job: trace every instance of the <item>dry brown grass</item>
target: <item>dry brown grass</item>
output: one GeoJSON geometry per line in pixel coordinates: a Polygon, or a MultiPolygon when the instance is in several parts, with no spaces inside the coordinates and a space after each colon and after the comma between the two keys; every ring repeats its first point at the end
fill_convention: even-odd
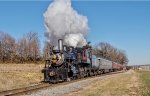
{"type": "Polygon", "coordinates": [[[0,64],[0,91],[1,91],[17,88],[28,86],[32,84],[34,84],[38,83],[43,80],[43,74],[41,73],[42,67],[43,69],[44,64],[37,64],[39,65],[35,64],[0,64]]]}
{"type": "Polygon", "coordinates": [[[38,72],[42,71],[38,69],[42,69],[44,65],[45,64],[0,64],[0,72],[38,72]]]}
{"type": "Polygon", "coordinates": [[[81,90],[80,90],[76,92],[70,93],[65,96],[69,96],[67,95],[72,96],[141,96],[141,92],[139,86],[140,86],[140,82],[139,82],[137,74],[133,71],[129,71],[129,72],[122,74],[115,75],[110,78],[105,79],[97,81],[98,82],[93,83],[86,87],[81,90]]]}

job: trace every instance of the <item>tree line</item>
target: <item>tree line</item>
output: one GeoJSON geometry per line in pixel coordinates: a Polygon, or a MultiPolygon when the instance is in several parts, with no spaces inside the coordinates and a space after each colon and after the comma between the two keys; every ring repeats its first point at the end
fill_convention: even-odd
{"type": "Polygon", "coordinates": [[[93,47],[93,52],[96,56],[104,58],[108,60],[110,60],[116,62],[120,64],[126,65],[128,63],[128,59],[126,54],[125,51],[121,50],[116,48],[110,44],[105,42],[101,42],[97,44],[93,47]]]}
{"type": "MultiPolygon", "coordinates": [[[[30,32],[26,33],[23,37],[17,40],[13,37],[7,33],[3,32],[0,32],[0,63],[35,63],[43,61],[46,59],[48,51],[50,51],[51,46],[52,45],[47,42],[45,42],[45,46],[44,46],[43,50],[41,50],[39,37],[37,32],[30,32]]],[[[121,64],[126,64],[128,63],[128,59],[124,51],[122,50],[120,50],[112,46],[111,44],[103,42],[101,42],[93,46],[93,54],[97,55],[96,56],[104,58],[121,64]]]]}
{"type": "Polygon", "coordinates": [[[36,62],[41,60],[42,59],[40,51],[40,44],[38,34],[37,32],[29,32],[22,37],[21,39],[17,40],[13,37],[7,33],[3,32],[0,32],[0,62],[3,63],[23,63],[36,62]]]}

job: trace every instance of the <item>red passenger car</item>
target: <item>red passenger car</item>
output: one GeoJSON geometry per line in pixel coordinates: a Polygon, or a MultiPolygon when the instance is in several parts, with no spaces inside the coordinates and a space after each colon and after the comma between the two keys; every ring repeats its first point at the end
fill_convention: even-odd
{"type": "Polygon", "coordinates": [[[121,64],[115,63],[117,62],[112,62],[112,67],[113,71],[118,71],[123,69],[123,65],[121,64]]]}

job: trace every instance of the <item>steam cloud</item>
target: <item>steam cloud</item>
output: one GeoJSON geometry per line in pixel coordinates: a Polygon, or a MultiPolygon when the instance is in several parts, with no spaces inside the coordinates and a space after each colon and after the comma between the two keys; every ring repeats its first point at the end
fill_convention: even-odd
{"type": "Polygon", "coordinates": [[[75,47],[80,46],[82,46],[86,44],[86,41],[85,37],[87,33],[89,28],[88,27],[88,20],[86,16],[83,16],[77,13],[71,6],[71,1],[69,0],[54,0],[49,6],[47,10],[44,14],[45,25],[46,29],[45,35],[50,43],[54,45],[56,48],[58,40],[59,39],[63,39],[64,43],[64,44],[75,47]]]}

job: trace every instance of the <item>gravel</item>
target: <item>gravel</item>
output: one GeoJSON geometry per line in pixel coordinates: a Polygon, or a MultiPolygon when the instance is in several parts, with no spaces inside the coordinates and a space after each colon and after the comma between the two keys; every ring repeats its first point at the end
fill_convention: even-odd
{"type": "Polygon", "coordinates": [[[93,82],[94,81],[103,79],[107,79],[115,75],[116,74],[112,75],[100,76],[99,77],[91,78],[75,82],[64,85],[62,85],[54,87],[41,90],[38,91],[29,95],[25,95],[28,96],[61,96],[68,93],[72,92],[77,91],[87,86],[93,82]]]}

